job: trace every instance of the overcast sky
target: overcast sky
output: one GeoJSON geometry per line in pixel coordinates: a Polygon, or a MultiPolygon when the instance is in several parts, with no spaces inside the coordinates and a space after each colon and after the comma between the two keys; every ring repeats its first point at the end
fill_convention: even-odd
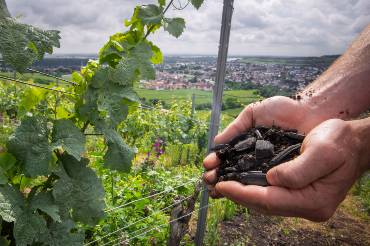
{"type": "MultiPolygon", "coordinates": [[[[235,0],[235,9],[233,19],[230,43],[230,55],[272,55],[295,56],[315,56],[342,53],[350,43],[366,25],[370,24],[370,0],[235,0]]],[[[124,30],[123,20],[130,17],[135,5],[157,2],[154,0],[7,0],[8,6],[13,16],[20,16],[21,21],[35,25],[43,28],[60,30],[62,38],[61,43],[62,47],[55,52],[60,54],[80,53],[78,54],[96,53],[112,33],[124,30]]],[[[150,38],[158,44],[165,54],[217,54],[222,10],[222,0],[206,0],[204,4],[199,11],[190,6],[181,12],[170,8],[169,16],[180,16],[186,19],[187,25],[184,35],[177,39],[161,32],[150,38]]],[[[187,0],[178,0],[184,3],[187,0]]]]}

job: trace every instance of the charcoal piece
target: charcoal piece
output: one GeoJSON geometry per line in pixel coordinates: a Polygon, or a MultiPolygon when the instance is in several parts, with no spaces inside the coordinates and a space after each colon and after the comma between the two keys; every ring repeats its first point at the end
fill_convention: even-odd
{"type": "Polygon", "coordinates": [[[229,158],[230,155],[229,150],[228,148],[223,148],[225,149],[222,149],[216,152],[217,157],[221,160],[224,161],[229,158]]]}
{"type": "Polygon", "coordinates": [[[255,129],[255,132],[257,139],[262,140],[263,138],[263,137],[259,130],[257,129],[255,129]]]}
{"type": "Polygon", "coordinates": [[[215,145],[211,150],[212,151],[218,151],[222,149],[228,148],[230,145],[228,144],[217,144],[219,145],[215,145]]]}
{"type": "Polygon", "coordinates": [[[251,138],[247,138],[247,139],[240,142],[235,145],[234,147],[236,151],[244,151],[254,147],[254,146],[256,142],[256,138],[254,137],[249,137],[251,138]]]}
{"type": "Polygon", "coordinates": [[[224,175],[224,179],[225,181],[228,180],[235,180],[237,178],[238,174],[236,173],[228,173],[224,175]]]}
{"type": "Polygon", "coordinates": [[[251,185],[268,186],[269,185],[266,178],[266,174],[261,172],[243,172],[238,175],[238,180],[243,184],[247,185],[251,185]]]}
{"type": "Polygon", "coordinates": [[[243,156],[240,160],[239,158],[238,164],[238,168],[243,171],[247,171],[248,170],[256,164],[256,162],[255,158],[251,155],[247,155],[243,156]]]}
{"type": "Polygon", "coordinates": [[[226,173],[230,173],[237,172],[237,169],[234,167],[228,167],[224,169],[226,173]]]}
{"type": "Polygon", "coordinates": [[[299,144],[294,145],[290,146],[279,153],[272,159],[270,160],[269,164],[270,166],[274,166],[278,164],[279,164],[290,155],[295,152],[297,154],[299,154],[299,150],[301,146],[300,142],[299,144]]]}
{"type": "Polygon", "coordinates": [[[285,136],[290,138],[293,139],[300,141],[303,141],[305,137],[304,135],[296,133],[297,132],[285,132],[284,134],[285,136]]]}
{"type": "Polygon", "coordinates": [[[259,160],[271,158],[274,154],[274,146],[271,142],[264,140],[257,140],[256,143],[255,147],[255,151],[256,159],[259,160]]]}

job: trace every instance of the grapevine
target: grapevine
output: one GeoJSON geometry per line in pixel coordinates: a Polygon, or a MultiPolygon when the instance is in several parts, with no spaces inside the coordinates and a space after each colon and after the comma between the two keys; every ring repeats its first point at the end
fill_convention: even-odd
{"type": "MultiPolygon", "coordinates": [[[[56,88],[61,92],[69,92],[63,96],[64,104],[59,102],[52,93],[39,88],[31,87],[25,90],[21,100],[18,104],[18,118],[21,122],[7,142],[5,150],[0,155],[0,228],[2,232],[0,241],[20,245],[82,245],[85,239],[84,229],[80,225],[95,225],[104,218],[104,190],[99,178],[93,169],[89,167],[89,160],[86,155],[86,130],[103,133],[107,149],[104,156],[104,167],[113,170],[129,172],[135,152],[125,142],[118,130],[123,121],[138,107],[140,99],[132,87],[141,80],[155,79],[154,64],[159,64],[164,60],[160,49],[147,38],[161,28],[176,38],[182,34],[185,28],[185,20],[178,17],[168,19],[165,15],[174,1],[159,0],[157,4],[151,4],[135,7],[132,17],[125,21],[127,31],[114,34],[100,50],[98,60],[91,61],[79,72],[74,72],[72,77],[77,86],[71,87],[63,87],[59,85],[48,85],[52,88],[56,88]]],[[[0,53],[5,62],[21,74],[36,61],[41,60],[46,53],[52,53],[54,48],[59,47],[60,33],[54,30],[45,31],[27,24],[21,23],[10,15],[4,0],[0,0],[0,53]]],[[[192,5],[198,9],[204,0],[191,0],[192,5]]]]}

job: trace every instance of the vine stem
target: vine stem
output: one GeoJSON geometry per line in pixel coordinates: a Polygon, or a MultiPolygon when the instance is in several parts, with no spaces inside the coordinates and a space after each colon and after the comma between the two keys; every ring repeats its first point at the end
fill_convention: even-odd
{"type": "Polygon", "coordinates": [[[84,124],[81,130],[84,134],[86,130],[90,123],[90,122],[88,119],[84,124]]]}
{"type": "MultiPolygon", "coordinates": [[[[173,4],[174,0],[171,0],[167,6],[166,7],[162,14],[163,15],[167,12],[171,5],[173,4]]],[[[145,39],[147,38],[155,26],[156,25],[152,25],[147,31],[147,32],[144,38],[145,39]]]]}

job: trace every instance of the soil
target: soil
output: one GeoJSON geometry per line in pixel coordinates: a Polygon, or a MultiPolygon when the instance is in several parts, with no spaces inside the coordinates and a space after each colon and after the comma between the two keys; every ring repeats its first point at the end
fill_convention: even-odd
{"type": "Polygon", "coordinates": [[[234,180],[246,184],[250,184],[267,186],[266,174],[268,170],[275,166],[292,159],[298,155],[303,140],[305,136],[297,133],[297,130],[285,130],[275,127],[270,128],[264,127],[256,127],[241,135],[236,137],[227,144],[219,144],[213,148],[221,162],[219,169],[217,170],[218,182],[229,180],[234,180]]]}
{"type": "Polygon", "coordinates": [[[218,245],[242,246],[247,245],[305,245],[370,245],[370,221],[368,215],[356,214],[353,212],[361,210],[354,197],[349,196],[343,203],[331,219],[324,223],[315,223],[304,219],[275,217],[262,215],[256,212],[250,211],[248,215],[240,214],[228,221],[223,221],[219,226],[219,230],[220,240],[218,245]]]}

